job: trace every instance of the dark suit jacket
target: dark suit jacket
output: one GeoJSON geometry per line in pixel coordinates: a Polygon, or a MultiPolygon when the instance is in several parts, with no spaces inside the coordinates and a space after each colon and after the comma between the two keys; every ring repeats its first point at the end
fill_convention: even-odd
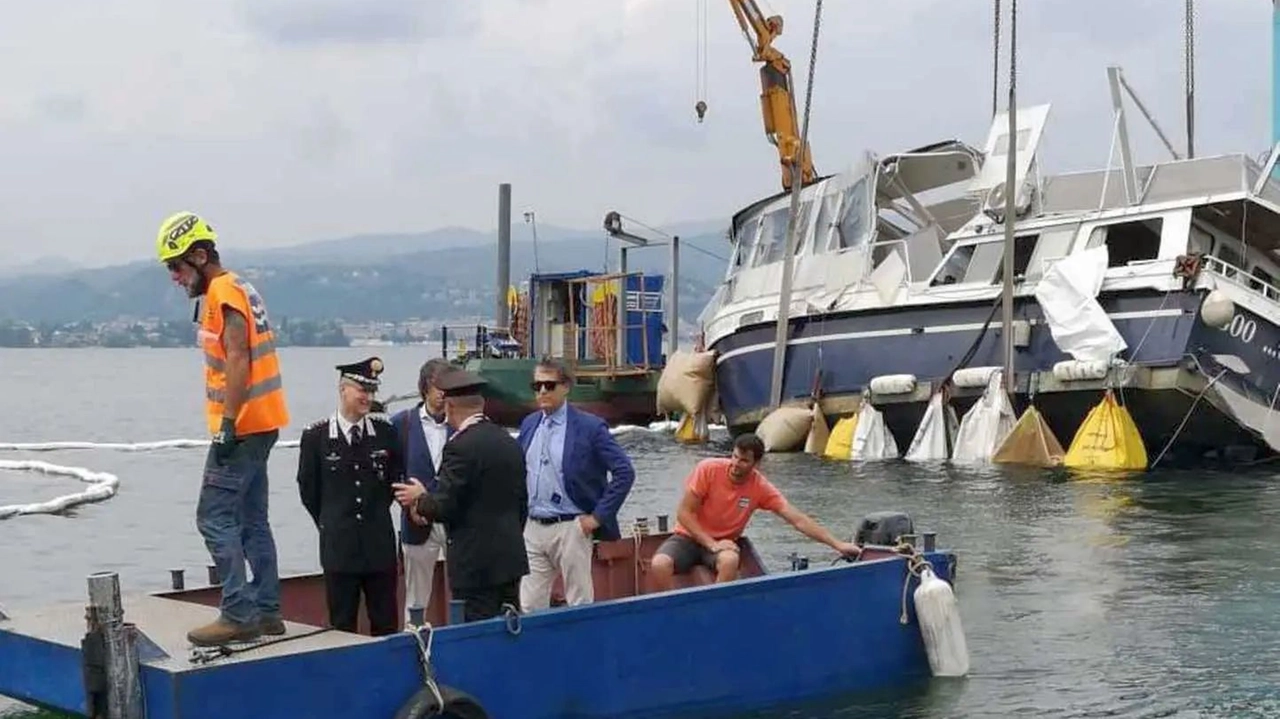
{"type": "Polygon", "coordinates": [[[395,570],[398,559],[396,536],[389,509],[395,503],[391,483],[404,481],[402,453],[393,426],[383,419],[368,417],[375,433],[364,438],[359,446],[352,448],[343,436],[331,437],[330,420],[322,420],[304,428],[300,441],[297,480],[301,500],[318,528],[321,565],[324,571],[360,573],[395,570]]]}
{"type": "Polygon", "coordinates": [[[488,421],[481,421],[453,435],[444,447],[436,490],[417,499],[417,510],[423,517],[444,522],[447,536],[446,558],[450,584],[461,589],[479,589],[518,580],[529,571],[523,533],[527,512],[527,496],[524,453],[507,430],[488,421]]]}
{"type": "MultiPolygon", "coordinates": [[[[562,466],[566,493],[576,506],[596,517],[600,524],[594,535],[595,539],[603,541],[619,539],[621,535],[616,516],[634,482],[635,475],[633,466],[628,456],[610,432],[606,423],[599,417],[571,406],[566,407],[565,438],[562,466]]],[[[537,411],[523,418],[517,439],[523,452],[527,449],[542,418],[542,411],[537,411]]]]}

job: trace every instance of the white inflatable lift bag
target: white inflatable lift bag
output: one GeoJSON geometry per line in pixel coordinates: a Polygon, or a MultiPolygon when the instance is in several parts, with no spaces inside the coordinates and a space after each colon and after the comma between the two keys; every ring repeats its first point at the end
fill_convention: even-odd
{"type": "Polygon", "coordinates": [[[1074,253],[1053,263],[1038,282],[1035,294],[1056,345],[1079,362],[1108,361],[1128,346],[1096,299],[1104,280],[1109,257],[1106,245],[1100,246],[1074,253]]]}
{"type": "Polygon", "coordinates": [[[956,437],[952,459],[954,463],[973,464],[989,462],[1016,424],[1016,418],[1003,385],[1003,371],[998,369],[990,374],[983,395],[963,416],[956,437]]]}
{"type": "Polygon", "coordinates": [[[851,443],[850,460],[876,461],[880,460],[895,459],[899,456],[899,449],[893,436],[884,421],[882,413],[869,402],[864,400],[858,410],[857,421],[851,443]]]}
{"type": "Polygon", "coordinates": [[[958,606],[950,584],[935,575],[929,565],[925,564],[921,571],[920,583],[912,596],[932,675],[942,677],[958,677],[966,675],[969,669],[969,657],[958,606]]]}
{"type": "Polygon", "coordinates": [[[930,399],[925,413],[905,457],[906,461],[919,462],[942,461],[949,459],[948,446],[954,447],[957,424],[954,409],[948,404],[944,404],[942,394],[936,391],[930,399]]]}

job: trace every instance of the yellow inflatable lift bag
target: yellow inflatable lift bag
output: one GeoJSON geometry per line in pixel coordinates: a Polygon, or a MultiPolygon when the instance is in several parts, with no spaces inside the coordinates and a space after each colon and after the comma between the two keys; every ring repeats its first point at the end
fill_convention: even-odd
{"type": "Polygon", "coordinates": [[[1148,461],[1144,445],[1135,423],[1127,409],[1116,402],[1113,391],[1108,389],[1103,398],[1089,413],[1076,433],[1064,459],[1064,466],[1070,468],[1111,470],[1146,470],[1148,461]]]}
{"type": "Polygon", "coordinates": [[[856,413],[850,416],[839,419],[830,431],[823,455],[826,459],[843,460],[851,459],[853,438],[857,427],[858,414],[856,413]]]}

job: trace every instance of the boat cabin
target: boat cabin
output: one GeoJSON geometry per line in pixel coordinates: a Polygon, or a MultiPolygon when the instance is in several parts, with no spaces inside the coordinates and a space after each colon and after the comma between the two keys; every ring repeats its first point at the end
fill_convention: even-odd
{"type": "Polygon", "coordinates": [[[513,334],[517,336],[524,356],[549,356],[563,358],[574,363],[580,375],[642,373],[665,366],[664,333],[668,330],[664,314],[664,276],[638,272],[601,274],[580,270],[571,272],[532,274],[518,300],[519,310],[513,314],[513,334]]]}

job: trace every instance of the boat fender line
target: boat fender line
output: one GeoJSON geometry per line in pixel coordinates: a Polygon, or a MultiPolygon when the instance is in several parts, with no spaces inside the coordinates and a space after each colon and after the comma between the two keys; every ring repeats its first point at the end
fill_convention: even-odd
{"type": "Polygon", "coordinates": [[[518,636],[522,631],[520,614],[513,604],[507,603],[503,603],[502,609],[506,631],[513,636],[518,636]]]}
{"type": "Polygon", "coordinates": [[[985,388],[989,383],[991,376],[996,372],[1002,371],[1003,367],[993,366],[982,366],[980,367],[968,367],[955,370],[952,376],[953,385],[958,388],[985,388]]]}
{"type": "Polygon", "coordinates": [[[894,374],[892,375],[882,375],[874,377],[869,381],[869,387],[874,395],[887,395],[908,394],[915,391],[917,384],[917,377],[912,374],[894,374]]]}
{"type": "Polygon", "coordinates": [[[322,627],[301,633],[265,640],[259,640],[243,643],[193,647],[188,658],[189,663],[197,665],[206,664],[221,658],[248,652],[273,645],[305,638],[335,630],[330,627],[322,627]]]}
{"type": "Polygon", "coordinates": [[[970,668],[966,642],[956,600],[950,583],[934,574],[933,568],[916,547],[902,540],[894,549],[907,560],[899,622],[904,625],[910,622],[907,607],[907,595],[914,576],[920,582],[912,596],[917,619],[932,674],[936,676],[965,676],[970,668]]]}
{"type": "Polygon", "coordinates": [[[425,622],[419,626],[406,626],[404,631],[415,637],[419,651],[419,657],[423,671],[423,684],[395,714],[395,719],[426,719],[430,717],[443,717],[453,719],[490,719],[490,715],[475,698],[461,691],[437,682],[430,661],[434,627],[425,622]]]}
{"type": "Polygon", "coordinates": [[[1070,382],[1092,380],[1100,380],[1106,377],[1110,368],[1110,363],[1105,360],[1084,361],[1080,360],[1064,360],[1054,364],[1052,371],[1054,378],[1061,382],[1070,382]]]}

